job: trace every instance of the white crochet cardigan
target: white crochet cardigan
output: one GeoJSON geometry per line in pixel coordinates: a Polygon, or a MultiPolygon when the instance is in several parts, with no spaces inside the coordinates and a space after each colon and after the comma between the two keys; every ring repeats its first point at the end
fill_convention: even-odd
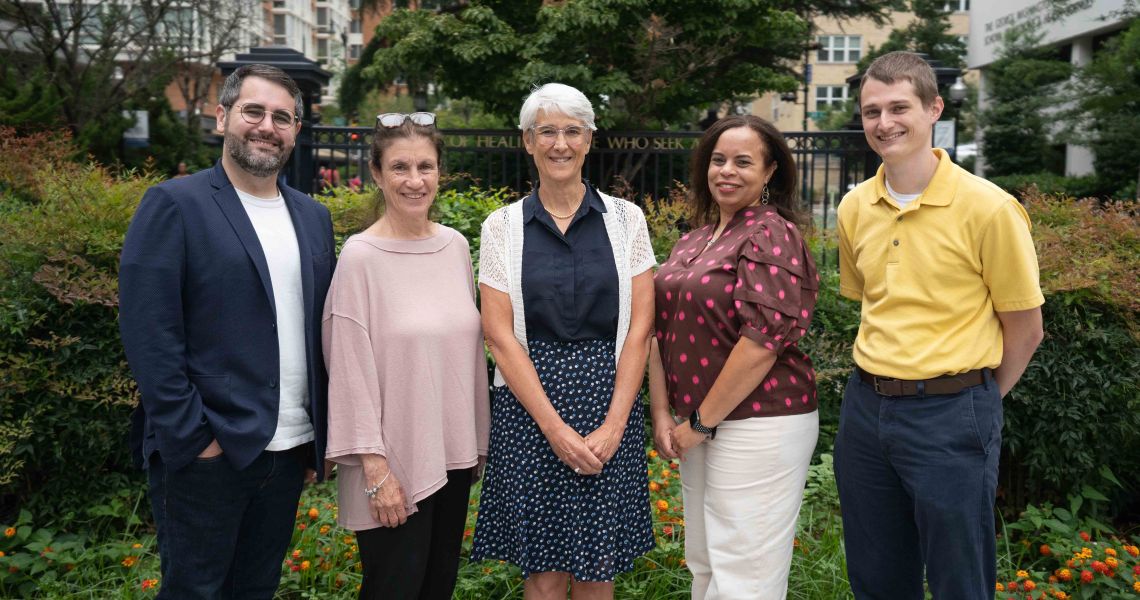
{"type": "MultiPolygon", "coordinates": [[[[479,259],[479,282],[509,295],[513,313],[513,331],[518,342],[528,352],[521,280],[523,245],[523,227],[522,200],[496,210],[482,223],[479,259]]],[[[615,349],[615,361],[619,359],[630,326],[632,297],[631,288],[632,278],[653,267],[656,263],[644,216],[640,208],[628,201],[598,192],[606,208],[603,218],[615,260],[618,277],[619,309],[615,349]]],[[[496,366],[494,386],[506,385],[501,373],[496,366]]]]}

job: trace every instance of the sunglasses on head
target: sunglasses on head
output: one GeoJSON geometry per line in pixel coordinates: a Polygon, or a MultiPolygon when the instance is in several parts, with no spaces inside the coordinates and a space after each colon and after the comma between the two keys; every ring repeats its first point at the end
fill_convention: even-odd
{"type": "Polygon", "coordinates": [[[436,120],[436,114],[428,112],[416,112],[408,114],[400,113],[385,113],[377,116],[377,121],[378,125],[388,128],[396,128],[402,126],[406,120],[411,120],[413,124],[421,126],[430,126],[435,124],[436,120]]]}

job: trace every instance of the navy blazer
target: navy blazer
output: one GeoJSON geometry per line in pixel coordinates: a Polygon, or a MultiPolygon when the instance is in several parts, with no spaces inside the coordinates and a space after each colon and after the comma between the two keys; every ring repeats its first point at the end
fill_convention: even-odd
{"type": "MultiPolygon", "coordinates": [[[[274,298],[267,262],[253,225],[219,161],[213,168],[155,185],[146,192],[131,222],[123,246],[119,272],[120,330],[128,361],[142,398],[132,417],[131,446],[136,463],[145,467],[155,452],[172,471],[187,465],[216,438],[229,462],[238,470],[247,467],[266,447],[276,431],[280,396],[279,352],[274,298]]],[[[330,211],[310,197],[279,183],[298,239],[304,306],[309,402],[307,409],[315,430],[316,452],[309,465],[321,472],[327,428],[327,376],[321,354],[321,315],[336,259],[330,211]]]]}

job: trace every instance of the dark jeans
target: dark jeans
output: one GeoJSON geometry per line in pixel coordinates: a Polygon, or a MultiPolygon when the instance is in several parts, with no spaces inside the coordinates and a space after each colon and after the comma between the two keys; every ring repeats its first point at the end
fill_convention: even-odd
{"type": "Polygon", "coordinates": [[[244,470],[235,470],[224,455],[209,459],[198,459],[178,471],[169,471],[156,453],[149,462],[149,491],[157,527],[162,579],[158,597],[165,599],[272,599],[279,583],[283,559],[290,541],[304,475],[303,459],[312,447],[308,444],[292,450],[279,452],[264,451],[244,470]]]}
{"type": "Polygon", "coordinates": [[[359,598],[371,600],[450,600],[455,585],[472,478],[472,469],[448,470],[445,486],[417,504],[417,512],[410,516],[404,524],[394,528],[380,527],[357,532],[363,571],[363,579],[359,598]]]}
{"type": "Polygon", "coordinates": [[[934,600],[993,600],[996,579],[994,509],[1003,413],[998,387],[987,371],[985,384],[964,389],[959,394],[892,397],[882,396],[853,374],[845,390],[835,448],[835,470],[841,504],[849,580],[857,600],[922,600],[924,567],[934,600]]]}

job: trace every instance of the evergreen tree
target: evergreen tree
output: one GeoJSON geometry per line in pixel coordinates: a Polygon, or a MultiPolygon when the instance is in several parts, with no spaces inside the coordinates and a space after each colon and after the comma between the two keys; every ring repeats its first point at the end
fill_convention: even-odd
{"type": "Polygon", "coordinates": [[[1031,30],[1015,28],[1006,34],[999,59],[990,65],[987,71],[988,90],[987,107],[978,118],[984,130],[981,153],[985,160],[987,176],[1027,174],[1051,170],[1058,171],[1063,163],[1063,156],[1050,137],[1051,127],[1058,117],[1049,115],[1046,108],[1061,105],[1060,85],[1072,75],[1072,64],[1057,57],[1055,50],[1039,46],[1040,35],[1031,30]]]}

